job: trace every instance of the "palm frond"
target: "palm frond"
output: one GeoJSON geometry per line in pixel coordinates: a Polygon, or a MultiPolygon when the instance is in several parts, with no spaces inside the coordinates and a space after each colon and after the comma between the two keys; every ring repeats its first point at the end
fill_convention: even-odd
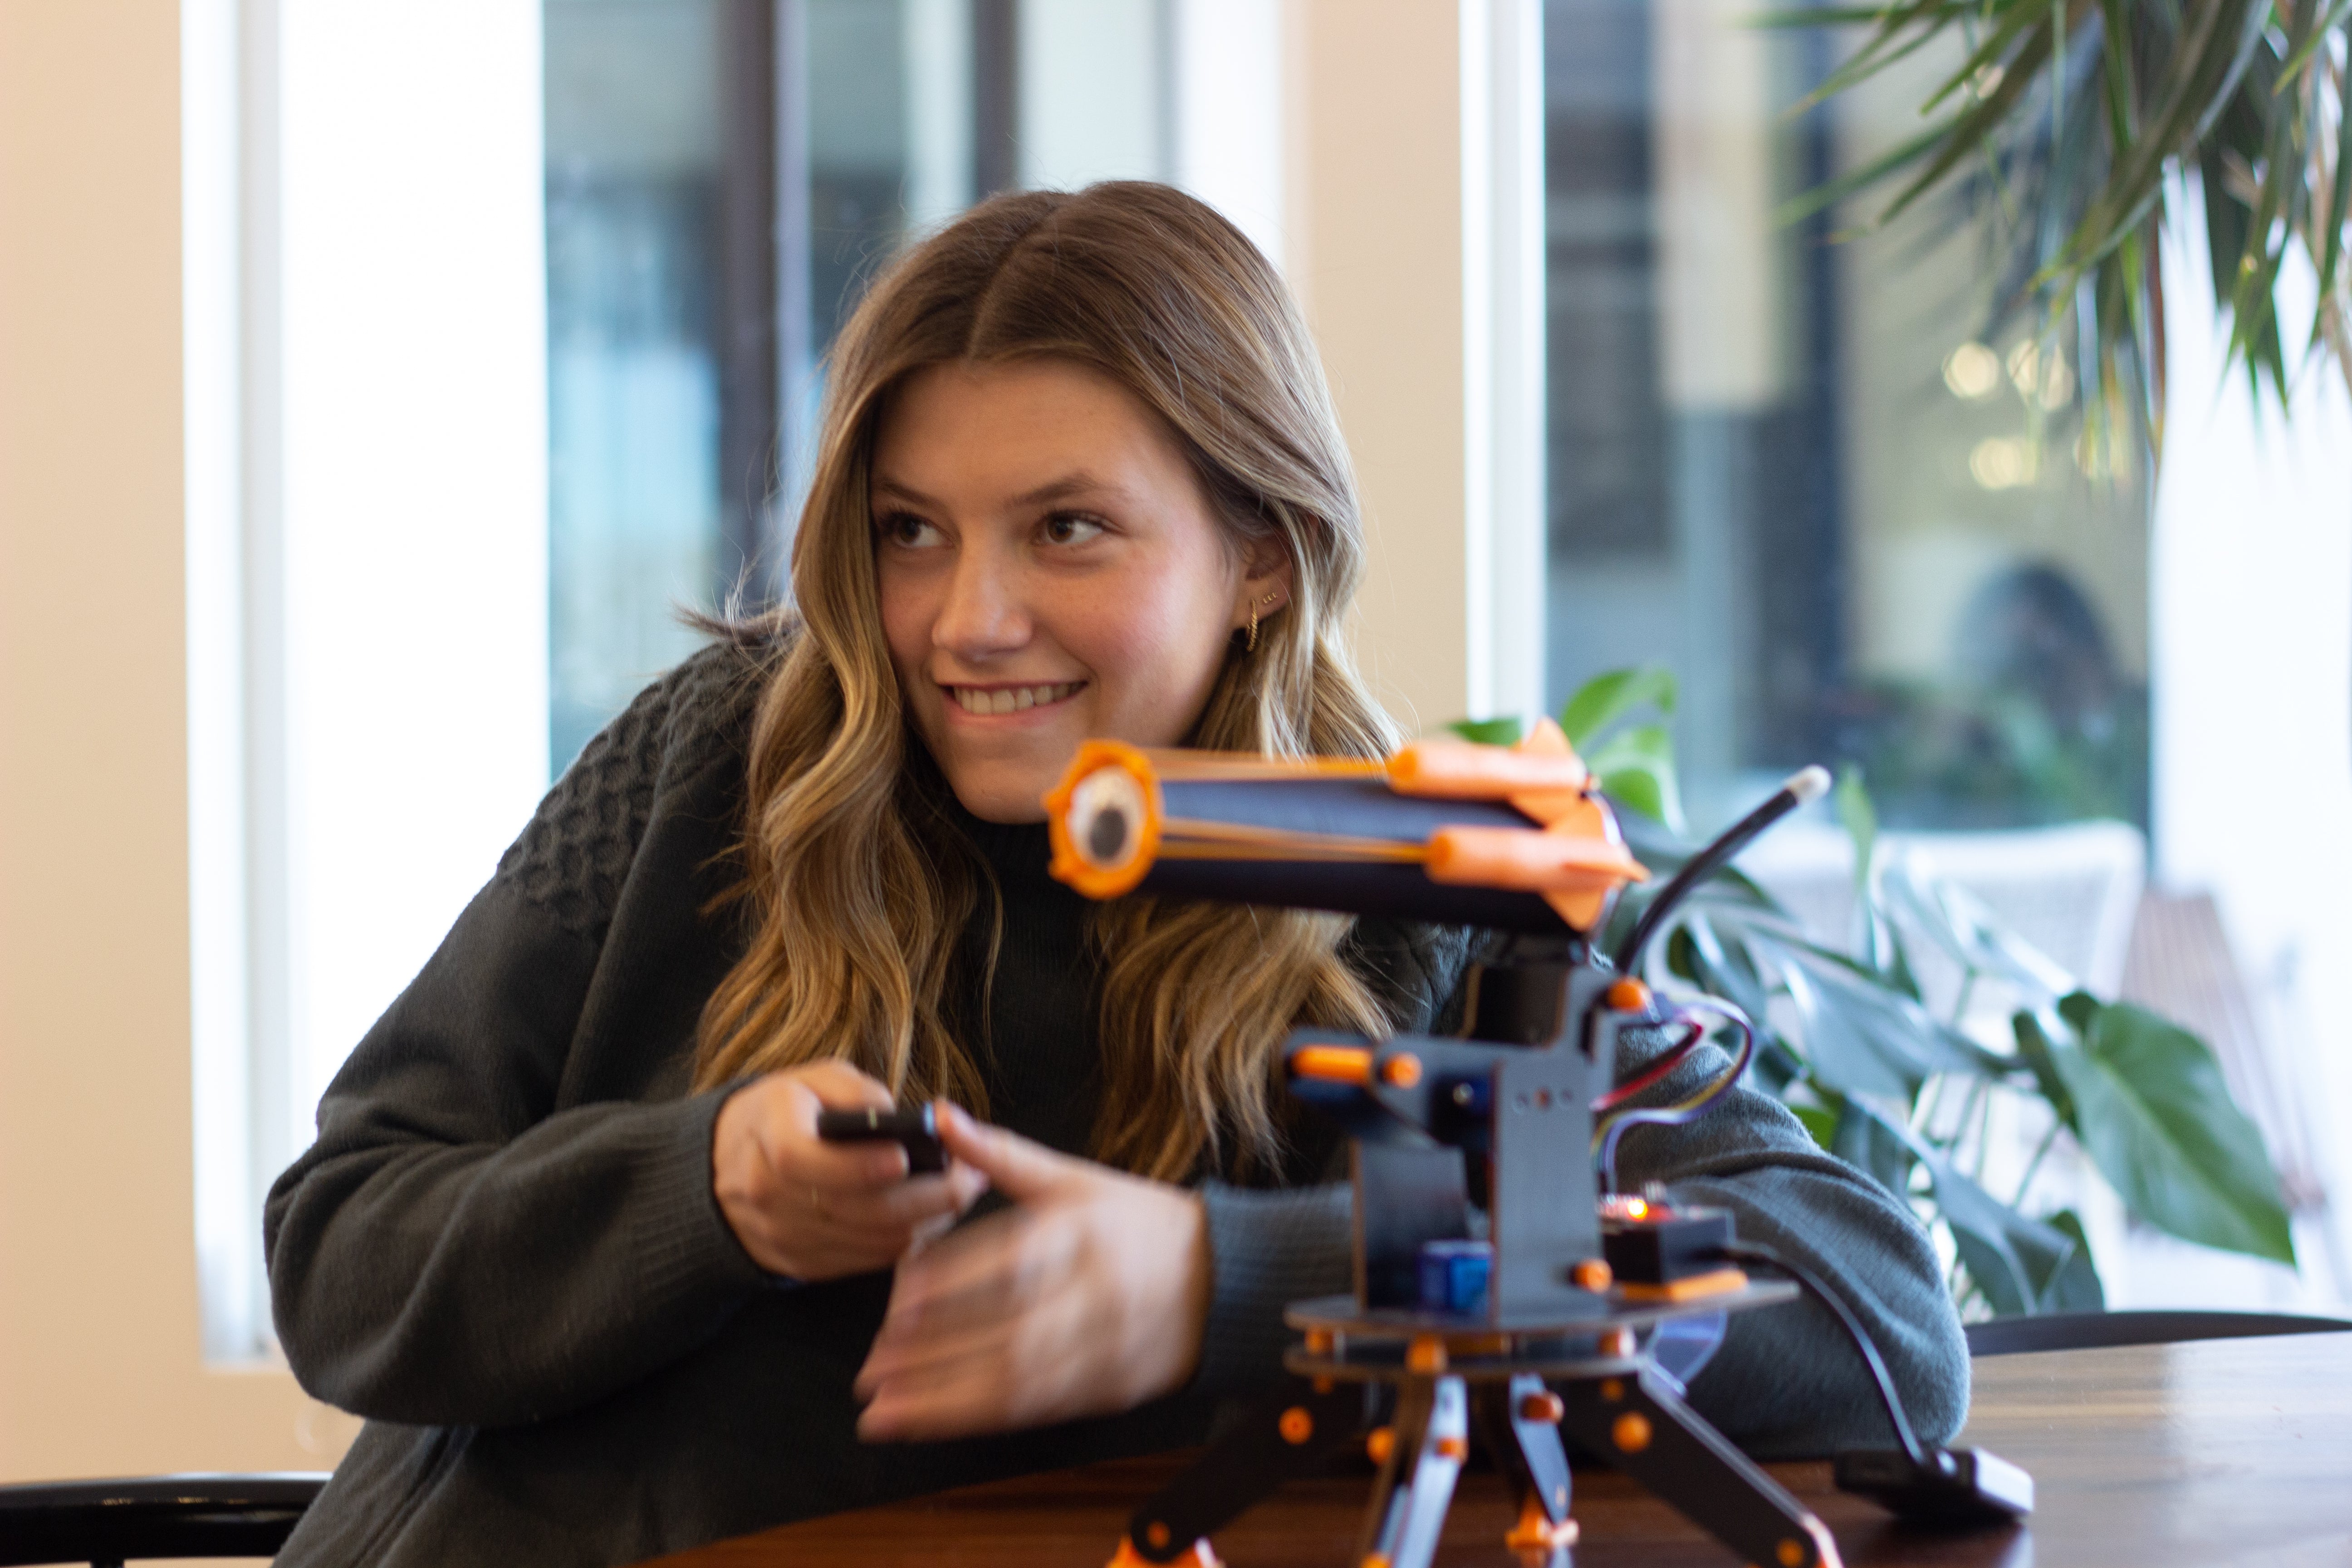
{"type": "Polygon", "coordinates": [[[2161,235],[2178,226],[2186,182],[2200,185],[2214,300],[2230,323],[2230,362],[2285,403],[2301,360],[2326,352],[2352,384],[2352,0],[1896,0],[1885,5],[1777,10],[1766,23],[1865,28],[1858,45],[1800,109],[1831,100],[1925,50],[1955,59],[1921,106],[1934,121],[1897,145],[1783,206],[1785,221],[1885,190],[1872,218],[1846,231],[1880,229],[1937,192],[1955,195],[1960,214],[1983,225],[1997,253],[1988,330],[2025,322],[2049,351],[2072,341],[2074,407],[2086,442],[2105,440],[2116,418],[2131,418],[2157,447],[2166,384],[2161,235]],[[2311,321],[2295,323],[2294,361],[2278,297],[2284,266],[2299,248],[2319,282],[2311,321]]]}

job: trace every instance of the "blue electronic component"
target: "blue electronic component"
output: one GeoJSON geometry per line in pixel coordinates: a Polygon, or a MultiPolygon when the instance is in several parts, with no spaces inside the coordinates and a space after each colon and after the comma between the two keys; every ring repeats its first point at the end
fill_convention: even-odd
{"type": "Polygon", "coordinates": [[[1486,1312],[1495,1251],[1489,1243],[1472,1240],[1434,1240],[1423,1243],[1419,1254],[1420,1305],[1427,1310],[1475,1315],[1486,1312]]]}

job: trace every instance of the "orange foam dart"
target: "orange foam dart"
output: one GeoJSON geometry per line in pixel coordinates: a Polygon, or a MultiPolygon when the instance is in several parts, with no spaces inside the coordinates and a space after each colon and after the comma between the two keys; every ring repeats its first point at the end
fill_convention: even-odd
{"type": "Polygon", "coordinates": [[[1547,718],[1516,746],[1506,748],[1454,740],[1433,740],[1412,742],[1393,754],[1387,764],[1388,782],[1397,793],[1417,798],[1507,800],[1524,793],[1582,792],[1588,781],[1588,772],[1556,724],[1547,718]]]}
{"type": "Polygon", "coordinates": [[[1588,930],[1597,921],[1608,892],[1627,882],[1647,879],[1647,870],[1621,846],[1604,837],[1562,831],[1456,826],[1439,828],[1429,839],[1424,871],[1433,882],[1540,893],[1575,930],[1588,930]]]}
{"type": "Polygon", "coordinates": [[[1429,838],[1424,870],[1433,881],[1538,893],[1606,888],[1647,878],[1647,871],[1622,846],[1599,838],[1528,828],[1454,826],[1438,828],[1429,838]]]}

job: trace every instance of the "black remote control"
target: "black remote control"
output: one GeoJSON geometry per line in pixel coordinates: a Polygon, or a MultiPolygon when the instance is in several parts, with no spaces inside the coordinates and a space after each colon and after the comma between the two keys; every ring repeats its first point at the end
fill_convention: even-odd
{"type": "Polygon", "coordinates": [[[824,1110],[817,1117],[817,1131],[820,1138],[829,1142],[897,1142],[906,1150],[910,1175],[936,1173],[945,1171],[945,1153],[938,1135],[934,1107],[927,1104],[918,1108],[897,1110],[824,1110]]]}

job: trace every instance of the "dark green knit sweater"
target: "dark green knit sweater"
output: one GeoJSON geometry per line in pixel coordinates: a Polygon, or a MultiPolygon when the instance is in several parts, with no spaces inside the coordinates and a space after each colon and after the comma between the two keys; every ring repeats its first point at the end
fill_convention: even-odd
{"type": "MultiPolygon", "coordinates": [[[[320,1103],[319,1141],[273,1187],[265,1235],[278,1334],[305,1388],[369,1419],[354,1447],[278,1560],[284,1564],[620,1564],[793,1520],[1006,1475],[1199,1441],[1219,1397],[1247,1391],[1277,1367],[1283,1302],[1347,1288],[1349,1219],[1346,1188],[1311,1184],[1268,1191],[1204,1184],[1215,1283],[1200,1373],[1186,1390],[1123,1415],[998,1436],[924,1445],[861,1445],[851,1386],[887,1301],[887,1275],[791,1286],[766,1278],[735,1242],[713,1197],[709,1138],[722,1092],[688,1092],[698,1012],[746,941],[736,913],[710,913],[739,826],[755,667],[724,647],[698,655],[644,694],[569,770],[421,973],[362,1042],[320,1103]]],[[[1966,1405],[1966,1353],[1926,1237],[1874,1185],[1820,1154],[1790,1116],[1764,1096],[1744,1092],[1696,1129],[1630,1133],[1620,1171],[1738,1210],[1742,1234],[1807,1258],[1849,1290],[1930,1436],[1954,1431],[1966,1405]]],[[[1003,941],[985,1021],[992,1116],[1064,1151],[1084,1152],[1096,1105],[1095,979],[1081,955],[1081,900],[1044,876],[1044,832],[962,819],[1003,892],[1003,941]]],[[[1730,1433],[1763,1451],[1819,1450],[1876,1429],[1853,1356],[1815,1308],[1793,1305],[1743,1316],[1693,1391],[1694,1403],[1730,1433]]],[[[1350,956],[1368,980],[1427,1022],[1449,1001],[1459,953],[1440,933],[1363,927],[1350,956]]],[[[1286,1179],[1320,1168],[1310,1148],[1286,1179]]]]}

